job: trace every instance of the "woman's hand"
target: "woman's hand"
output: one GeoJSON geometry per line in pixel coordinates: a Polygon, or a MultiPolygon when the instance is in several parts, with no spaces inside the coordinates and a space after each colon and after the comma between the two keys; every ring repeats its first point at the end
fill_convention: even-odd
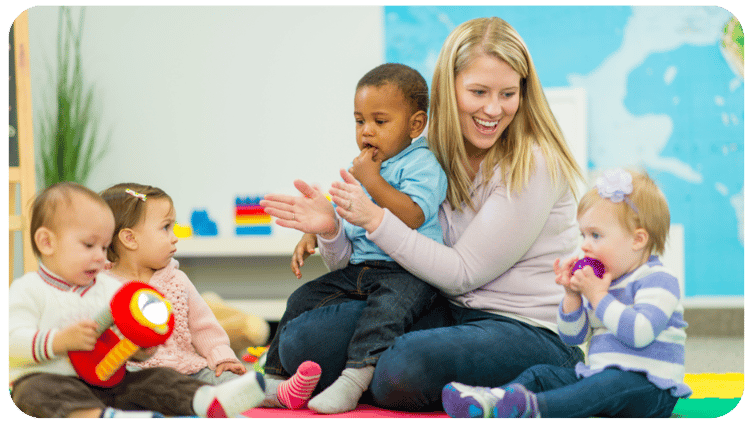
{"type": "Polygon", "coordinates": [[[337,235],[338,229],[338,221],[331,203],[317,187],[313,187],[301,180],[295,180],[294,185],[303,196],[293,196],[281,194],[267,194],[261,202],[265,213],[277,218],[275,224],[307,233],[320,234],[326,238],[330,239],[337,235]]]}
{"type": "Polygon", "coordinates": [[[302,274],[300,271],[300,267],[302,267],[306,258],[315,253],[317,245],[316,234],[306,233],[302,237],[296,246],[291,261],[291,269],[298,279],[302,278],[302,274]]]}
{"type": "Polygon", "coordinates": [[[341,169],[340,174],[344,182],[337,182],[333,183],[329,191],[332,197],[332,201],[337,205],[336,211],[338,215],[352,224],[363,228],[370,233],[376,230],[381,223],[384,213],[382,209],[377,205],[364,193],[362,188],[358,181],[348,171],[341,169]]]}

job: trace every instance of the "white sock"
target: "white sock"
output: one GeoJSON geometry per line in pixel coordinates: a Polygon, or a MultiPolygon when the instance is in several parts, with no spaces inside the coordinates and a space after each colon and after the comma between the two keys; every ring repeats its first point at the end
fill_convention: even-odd
{"type": "Polygon", "coordinates": [[[308,407],[318,413],[327,414],[343,413],[355,409],[361,396],[367,389],[373,377],[375,366],[367,366],[360,368],[346,368],[335,382],[315,397],[309,401],[308,407]]]}
{"type": "Polygon", "coordinates": [[[249,372],[233,380],[214,386],[209,385],[200,387],[194,396],[193,407],[196,414],[201,417],[236,417],[246,410],[259,406],[264,399],[265,393],[264,377],[259,372],[249,372]]]}
{"type": "Polygon", "coordinates": [[[264,399],[261,404],[262,407],[273,408],[285,408],[285,406],[280,402],[278,398],[277,393],[279,387],[286,379],[280,376],[265,374],[264,378],[265,382],[265,392],[264,399]]]}
{"type": "Polygon", "coordinates": [[[153,411],[126,411],[110,407],[106,407],[100,415],[100,417],[105,418],[149,418],[164,417],[163,415],[157,412],[153,411]]]}

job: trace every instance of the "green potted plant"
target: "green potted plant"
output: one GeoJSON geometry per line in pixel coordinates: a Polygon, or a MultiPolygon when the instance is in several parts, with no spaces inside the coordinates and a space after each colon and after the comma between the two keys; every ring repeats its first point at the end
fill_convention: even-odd
{"type": "Polygon", "coordinates": [[[47,107],[41,117],[39,127],[40,163],[37,168],[41,183],[46,187],[60,181],[71,181],[85,184],[94,166],[105,154],[109,138],[100,136],[99,111],[95,107],[94,86],[85,82],[82,64],[82,39],[85,11],[82,7],[80,12],[78,26],[74,25],[71,8],[63,6],[59,11],[56,69],[53,77],[55,97],[51,102],[46,102],[47,107]]]}

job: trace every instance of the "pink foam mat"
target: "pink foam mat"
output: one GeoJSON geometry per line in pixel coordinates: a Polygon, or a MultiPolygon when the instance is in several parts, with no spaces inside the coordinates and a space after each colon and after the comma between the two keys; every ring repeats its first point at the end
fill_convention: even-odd
{"type": "Polygon", "coordinates": [[[436,418],[449,417],[445,412],[409,412],[388,410],[364,404],[359,404],[355,410],[345,413],[325,415],[317,413],[309,409],[294,410],[278,408],[255,408],[248,410],[243,413],[244,416],[254,418],[303,418],[307,417],[326,418],[436,418]]]}

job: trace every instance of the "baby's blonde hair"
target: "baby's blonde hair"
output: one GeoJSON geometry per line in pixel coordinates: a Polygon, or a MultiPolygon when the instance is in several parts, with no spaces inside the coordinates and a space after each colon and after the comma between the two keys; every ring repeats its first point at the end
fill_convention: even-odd
{"type": "MultiPolygon", "coordinates": [[[[633,191],[627,196],[635,208],[635,211],[626,200],[618,203],[618,219],[626,231],[632,232],[639,228],[645,229],[649,236],[649,241],[646,248],[648,253],[660,255],[664,253],[670,226],[670,214],[668,204],[664,195],[655,183],[646,172],[638,172],[631,170],[626,171],[631,174],[633,191]]],[[[600,200],[606,200],[598,194],[598,189],[594,187],[584,194],[578,205],[577,214],[578,218],[600,200]]]]}
{"type": "Polygon", "coordinates": [[[156,187],[135,183],[122,183],[113,186],[103,191],[101,196],[113,212],[115,220],[115,227],[112,242],[108,249],[107,257],[109,261],[116,262],[119,257],[115,249],[118,239],[118,235],[121,230],[125,228],[132,228],[139,224],[145,216],[145,208],[146,200],[151,199],[167,199],[173,205],[171,197],[161,189],[156,187]],[[143,199],[126,190],[132,191],[139,195],[144,195],[143,199]]]}
{"type": "Polygon", "coordinates": [[[42,256],[35,240],[35,234],[40,227],[45,227],[56,231],[59,220],[58,216],[64,207],[69,207],[73,201],[73,195],[78,194],[88,198],[92,201],[101,206],[107,208],[109,207],[105,201],[94,191],[80,184],[73,182],[58,182],[44,189],[34,200],[31,208],[30,235],[33,253],[38,257],[42,256]]]}

